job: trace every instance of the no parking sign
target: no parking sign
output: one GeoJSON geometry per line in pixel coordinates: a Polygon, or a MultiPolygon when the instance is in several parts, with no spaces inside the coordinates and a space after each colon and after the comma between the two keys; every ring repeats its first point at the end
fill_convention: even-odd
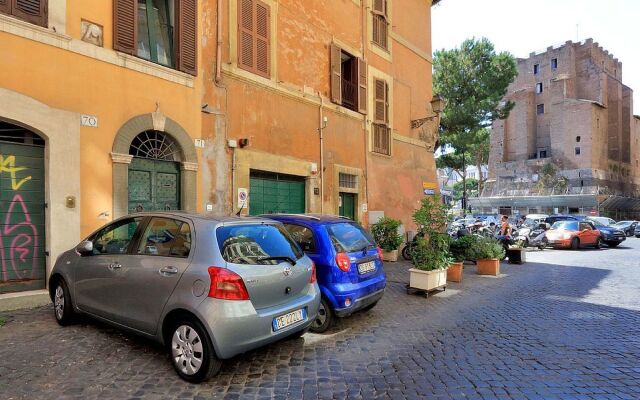
{"type": "Polygon", "coordinates": [[[238,188],[238,194],[237,203],[238,201],[237,207],[240,208],[246,207],[248,198],[248,189],[244,188],[238,188]]]}

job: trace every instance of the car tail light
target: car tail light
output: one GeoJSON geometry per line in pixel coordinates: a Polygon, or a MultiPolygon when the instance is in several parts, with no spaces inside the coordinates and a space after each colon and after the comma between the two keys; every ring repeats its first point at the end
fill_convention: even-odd
{"type": "Polygon", "coordinates": [[[351,265],[349,257],[346,253],[338,253],[336,256],[336,262],[338,266],[342,271],[347,272],[350,270],[351,265]]]}
{"type": "Polygon", "coordinates": [[[241,277],[237,274],[230,270],[218,267],[210,267],[207,269],[211,279],[210,288],[208,296],[214,298],[228,300],[249,300],[249,295],[245,285],[241,277]]]}
{"type": "Polygon", "coordinates": [[[377,250],[378,256],[381,262],[382,260],[383,262],[383,253],[381,248],[379,247],[377,247],[377,250]]]}
{"type": "Polygon", "coordinates": [[[314,262],[312,261],[311,260],[312,270],[311,275],[309,283],[312,284],[316,282],[316,267],[314,262]]]}

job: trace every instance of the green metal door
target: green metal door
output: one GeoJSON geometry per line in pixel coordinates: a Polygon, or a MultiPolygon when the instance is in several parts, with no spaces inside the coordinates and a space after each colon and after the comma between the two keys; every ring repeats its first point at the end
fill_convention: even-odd
{"type": "Polygon", "coordinates": [[[349,218],[355,221],[356,213],[355,214],[356,202],[356,195],[352,193],[339,192],[340,201],[339,210],[339,215],[349,218]]]}
{"type": "Polygon", "coordinates": [[[128,208],[129,212],[164,210],[176,210],[180,209],[180,171],[178,162],[147,159],[134,157],[129,167],[128,182],[128,208]]]}
{"type": "Polygon", "coordinates": [[[278,213],[305,213],[305,181],[303,177],[272,173],[255,171],[251,171],[250,177],[249,200],[249,211],[250,215],[254,215],[278,213]]]}
{"type": "Polygon", "coordinates": [[[39,289],[45,288],[45,267],[46,263],[45,244],[45,222],[44,145],[40,145],[0,142],[0,294],[10,292],[39,289]]]}

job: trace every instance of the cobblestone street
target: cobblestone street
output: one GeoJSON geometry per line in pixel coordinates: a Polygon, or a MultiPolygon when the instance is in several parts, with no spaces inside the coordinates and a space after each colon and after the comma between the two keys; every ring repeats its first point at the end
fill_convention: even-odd
{"type": "Polygon", "coordinates": [[[306,334],[303,338],[286,341],[228,360],[219,376],[201,385],[186,384],[176,376],[164,351],[156,344],[91,321],[63,329],[54,320],[51,307],[7,313],[8,321],[0,330],[0,391],[3,399],[124,398],[164,399],[187,398],[369,399],[374,398],[483,399],[639,399],[640,393],[640,262],[637,257],[640,239],[631,238],[618,249],[571,251],[546,250],[527,253],[528,263],[519,267],[503,264],[501,277],[482,277],[475,275],[475,265],[466,265],[463,284],[450,284],[446,291],[427,298],[406,293],[408,263],[387,263],[388,291],[377,308],[341,321],[325,335],[306,334]]]}

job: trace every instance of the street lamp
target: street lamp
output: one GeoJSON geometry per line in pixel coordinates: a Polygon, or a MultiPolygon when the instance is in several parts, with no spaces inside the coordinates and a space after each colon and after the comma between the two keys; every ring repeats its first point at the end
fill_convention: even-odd
{"type": "Polygon", "coordinates": [[[416,129],[423,125],[426,121],[435,119],[443,112],[445,103],[444,104],[444,100],[437,95],[435,95],[430,103],[431,103],[431,107],[434,115],[411,121],[411,129],[416,129]]]}

